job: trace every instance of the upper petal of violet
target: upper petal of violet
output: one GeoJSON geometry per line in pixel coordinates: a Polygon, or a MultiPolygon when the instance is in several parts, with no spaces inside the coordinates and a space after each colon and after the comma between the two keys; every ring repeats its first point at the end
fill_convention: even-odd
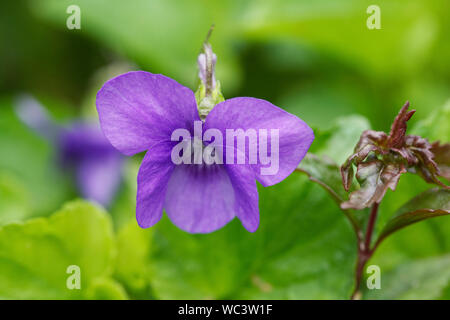
{"type": "MultiPolygon", "coordinates": [[[[314,139],[314,135],[312,129],[303,121],[294,115],[287,112],[264,100],[247,97],[240,97],[226,100],[216,105],[208,115],[205,124],[205,130],[212,128],[219,129],[222,133],[225,140],[225,144],[232,147],[239,147],[234,140],[229,141],[226,138],[226,129],[232,129],[255,130],[258,137],[256,146],[258,158],[256,164],[251,165],[255,173],[257,179],[265,186],[269,186],[277,183],[285,179],[289,174],[293,172],[305,155],[314,139]],[[270,167],[270,164],[263,164],[260,160],[260,144],[261,138],[260,129],[267,129],[267,149],[268,153],[274,160],[278,159],[278,167],[276,171],[270,174],[262,174],[261,168],[270,167]],[[275,134],[271,135],[272,129],[278,130],[278,148],[274,148],[274,154],[270,152],[272,145],[272,136],[276,142],[275,134]]],[[[247,140],[245,154],[249,158],[249,144],[247,140]]]]}
{"type": "Polygon", "coordinates": [[[173,129],[182,128],[192,130],[193,122],[199,118],[194,93],[188,88],[165,76],[141,71],[135,71],[121,75],[106,82],[97,95],[96,103],[102,129],[105,135],[114,147],[127,155],[132,155],[147,150],[152,146],[161,141],[169,141],[173,129]]]}

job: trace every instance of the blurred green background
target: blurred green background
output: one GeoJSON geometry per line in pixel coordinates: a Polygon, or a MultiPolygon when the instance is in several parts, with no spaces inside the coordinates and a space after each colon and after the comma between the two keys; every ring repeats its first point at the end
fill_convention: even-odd
{"type": "MultiPolygon", "coordinates": [[[[1,2],[0,18],[0,298],[113,299],[130,298],[163,299],[275,298],[280,299],[348,299],[352,290],[356,243],[350,227],[343,214],[320,187],[309,182],[305,176],[295,173],[278,185],[260,189],[261,226],[255,234],[248,234],[237,220],[211,235],[192,235],[180,231],[165,217],[154,228],[141,230],[134,219],[137,171],[142,155],[127,160],[120,189],[111,205],[107,209],[79,199],[71,173],[56,167],[54,146],[19,121],[13,109],[15,96],[22,93],[32,94],[63,125],[80,118],[96,120],[95,94],[107,79],[130,70],[141,70],[164,74],[195,90],[198,85],[196,59],[209,27],[216,24],[210,41],[218,57],[216,77],[220,80],[225,98],[251,96],[268,100],[305,120],[321,137],[313,143],[313,152],[328,155],[340,164],[350,155],[362,131],[369,128],[387,131],[399,109],[407,99],[417,111],[409,128],[431,140],[450,141],[450,25],[448,0],[346,1],[266,0],[255,1],[120,0],[36,0],[1,2]],[[73,264],[81,266],[82,290],[66,289],[66,267],[73,264]],[[81,30],[69,30],[66,26],[67,6],[77,4],[81,10],[81,30]],[[368,30],[366,7],[376,3],[381,9],[381,30],[368,30]]],[[[450,218],[443,217],[413,226],[398,233],[386,241],[369,264],[379,264],[382,272],[382,290],[364,292],[364,298],[401,299],[450,299],[450,218]]],[[[407,200],[430,187],[414,176],[403,175],[396,193],[389,191],[381,208],[380,226],[407,200]]]]}

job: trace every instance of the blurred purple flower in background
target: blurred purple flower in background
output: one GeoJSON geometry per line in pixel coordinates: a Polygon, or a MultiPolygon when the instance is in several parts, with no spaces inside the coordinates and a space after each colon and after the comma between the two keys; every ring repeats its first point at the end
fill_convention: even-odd
{"type": "Polygon", "coordinates": [[[194,122],[200,120],[196,99],[192,90],[165,76],[141,71],[125,73],[108,81],[98,93],[96,103],[102,129],[106,136],[113,146],[126,155],[130,156],[148,150],[142,162],[138,175],[138,182],[136,214],[139,225],[144,228],[150,227],[161,219],[163,207],[173,223],[180,228],[191,233],[208,233],[221,228],[236,216],[240,219],[244,227],[251,232],[256,231],[259,225],[258,193],[256,183],[256,179],[264,186],[269,186],[280,182],[293,172],[305,155],[314,138],[312,130],[302,120],[264,100],[246,97],[229,99],[212,106],[205,118],[203,131],[211,128],[218,129],[225,136],[225,129],[256,129],[279,130],[279,171],[272,175],[260,175],[260,168],[264,165],[259,162],[255,164],[174,164],[171,158],[171,151],[177,142],[171,141],[171,135],[174,130],[184,128],[192,134],[194,130],[194,122]]]}
{"type": "Polygon", "coordinates": [[[105,138],[97,124],[87,124],[75,123],[68,129],[62,130],[59,141],[59,149],[61,153],[61,159],[64,167],[74,168],[78,187],[82,196],[87,199],[93,200],[105,206],[111,203],[120,183],[121,178],[123,158],[121,154],[115,150],[105,138]]]}
{"type": "Polygon", "coordinates": [[[16,100],[16,112],[21,120],[40,135],[54,145],[57,153],[58,162],[62,170],[72,170],[75,178],[79,193],[83,198],[94,201],[104,206],[109,206],[120,184],[123,164],[123,156],[115,150],[104,136],[97,123],[90,123],[74,122],[66,128],[55,123],[44,107],[35,99],[28,95],[21,95],[16,100]]]}

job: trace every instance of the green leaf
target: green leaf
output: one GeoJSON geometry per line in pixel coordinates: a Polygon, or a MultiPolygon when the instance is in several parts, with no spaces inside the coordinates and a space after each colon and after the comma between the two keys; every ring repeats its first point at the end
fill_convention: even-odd
{"type": "MultiPolygon", "coordinates": [[[[365,130],[370,129],[370,125],[367,119],[361,116],[354,115],[336,119],[329,130],[323,131],[319,130],[315,132],[316,137],[312,147],[306,156],[299,165],[298,170],[307,174],[311,181],[317,183],[324,188],[340,207],[341,203],[348,199],[348,195],[343,186],[342,178],[339,166],[335,163],[343,163],[346,158],[353,153],[361,134],[365,130]],[[318,156],[311,152],[317,152],[318,156]]],[[[342,209],[355,228],[363,226],[366,215],[356,214],[350,209],[342,209]]],[[[355,190],[358,184],[354,181],[350,187],[350,191],[355,190]]]]}
{"type": "Polygon", "coordinates": [[[151,284],[157,298],[168,299],[216,299],[228,297],[245,282],[260,251],[258,244],[254,237],[248,235],[239,222],[233,221],[222,229],[210,234],[199,234],[193,235],[180,230],[170,223],[166,216],[155,227],[154,252],[151,259],[151,284]]]}
{"type": "Polygon", "coordinates": [[[264,201],[261,205],[262,220],[266,223],[261,228],[265,241],[264,254],[259,266],[250,275],[250,283],[240,293],[238,297],[249,299],[348,299],[353,285],[353,272],[356,249],[355,237],[347,220],[340,210],[319,186],[306,181],[300,176],[294,174],[278,186],[261,190],[260,195],[264,201]],[[290,196],[296,198],[287,204],[283,198],[289,191],[295,188],[296,192],[290,192],[290,196]]]}
{"type": "MultiPolygon", "coordinates": [[[[445,216],[435,219],[427,219],[419,223],[413,224],[399,230],[392,235],[384,239],[378,247],[370,263],[379,265],[384,272],[388,271],[403,264],[411,261],[439,256],[450,252],[450,237],[448,233],[450,229],[450,218],[445,216]]],[[[376,241],[378,236],[390,220],[397,215],[399,204],[403,204],[409,202],[413,196],[417,195],[430,189],[428,185],[418,176],[410,174],[405,174],[400,180],[399,184],[395,192],[388,192],[380,207],[379,217],[377,222],[374,240],[376,241]]]]}
{"type": "Polygon", "coordinates": [[[111,221],[108,215],[98,207],[84,201],[76,201],[68,204],[55,214],[47,218],[37,218],[24,223],[7,225],[0,228],[0,297],[7,299],[76,299],[102,297],[112,297],[119,298],[120,285],[108,279],[111,275],[115,254],[114,238],[111,221]],[[80,269],[81,290],[69,290],[66,285],[66,281],[71,274],[65,273],[70,265],[77,265],[80,269]]]}
{"type": "Polygon", "coordinates": [[[153,229],[143,229],[139,227],[135,220],[133,220],[119,230],[117,236],[117,256],[114,277],[126,286],[128,292],[132,293],[134,297],[138,298],[150,294],[149,281],[149,270],[148,265],[151,252],[151,245],[153,234],[153,229]]]}
{"type": "Polygon", "coordinates": [[[347,194],[344,188],[343,189],[342,179],[339,168],[334,162],[324,157],[321,158],[311,153],[308,153],[300,164],[297,170],[306,174],[310,180],[318,184],[324,188],[339,205],[347,198],[347,194]]]}
{"type": "Polygon", "coordinates": [[[347,194],[342,183],[342,178],[338,164],[344,162],[353,152],[362,132],[370,128],[370,124],[365,117],[356,116],[349,116],[336,119],[331,128],[325,131],[315,130],[315,140],[307,155],[299,165],[298,169],[307,174],[312,181],[317,183],[326,189],[335,200],[339,204],[348,198],[347,194]]]}
{"type": "Polygon", "coordinates": [[[450,255],[447,254],[440,257],[418,260],[405,263],[390,271],[385,272],[381,268],[381,290],[366,290],[364,295],[369,299],[436,299],[441,297],[450,280],[450,255]]]}
{"type": "MultiPolygon", "coordinates": [[[[331,197],[335,201],[337,205],[347,217],[355,230],[361,229],[368,215],[354,212],[352,209],[342,209],[341,205],[348,197],[347,193],[344,189],[340,169],[333,161],[324,156],[321,158],[311,153],[308,153],[299,166],[297,170],[304,173],[309,177],[310,181],[314,182],[321,186],[331,197]]],[[[354,181],[349,191],[353,191],[356,187],[356,183],[354,181]]]]}
{"type": "Polygon", "coordinates": [[[385,226],[381,232],[377,241],[378,244],[391,234],[407,226],[427,219],[450,214],[450,191],[448,190],[433,188],[417,196],[400,208],[394,216],[385,226]]]}
{"type": "Polygon", "coordinates": [[[86,291],[86,299],[93,300],[124,300],[128,298],[128,296],[121,284],[112,279],[108,278],[100,278],[93,280],[91,284],[86,291]]]}
{"type": "Polygon", "coordinates": [[[367,119],[361,116],[354,115],[352,116],[341,117],[335,120],[335,121],[331,128],[325,131],[315,130],[315,139],[311,148],[309,151],[318,155],[326,156],[334,161],[339,165],[343,163],[351,155],[363,131],[370,129],[370,124],[367,119]]]}
{"type": "Polygon", "coordinates": [[[192,235],[179,230],[164,217],[155,227],[154,252],[151,259],[151,281],[156,297],[166,299],[188,298],[193,299],[287,297],[292,299],[305,297],[316,298],[337,298],[344,299],[349,296],[353,282],[353,271],[355,248],[355,240],[350,227],[339,209],[319,186],[314,185],[307,181],[305,176],[295,173],[278,185],[268,188],[260,188],[260,203],[261,225],[255,234],[248,233],[236,219],[222,229],[210,234],[192,235]]]}

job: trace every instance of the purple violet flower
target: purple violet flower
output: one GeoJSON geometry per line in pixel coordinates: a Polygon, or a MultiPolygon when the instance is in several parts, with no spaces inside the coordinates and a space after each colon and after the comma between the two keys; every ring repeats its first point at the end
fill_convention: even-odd
{"type": "MultiPolygon", "coordinates": [[[[142,162],[137,179],[136,215],[138,224],[143,228],[151,227],[159,221],[164,209],[172,222],[181,229],[191,233],[209,233],[222,227],[235,217],[239,218],[244,227],[251,232],[256,231],[259,225],[258,193],[256,179],[264,186],[271,186],[283,180],[293,172],[305,155],[314,138],[313,131],[299,118],[264,100],[247,97],[232,98],[224,101],[220,93],[220,83],[214,79],[214,66],[216,58],[205,43],[205,53],[199,57],[201,85],[197,93],[198,104],[192,90],[163,75],[139,71],[129,72],[107,81],[98,93],[96,103],[102,130],[112,145],[124,154],[129,156],[148,150],[142,162]],[[194,137],[198,137],[205,147],[214,142],[204,136],[210,128],[226,137],[226,130],[264,130],[271,133],[265,137],[265,151],[270,150],[272,156],[276,153],[278,161],[278,170],[270,175],[261,173],[268,165],[259,159],[249,163],[249,150],[253,149],[262,152],[261,137],[255,142],[246,144],[236,147],[234,141],[226,138],[224,155],[231,151],[234,160],[244,153],[246,162],[204,163],[174,163],[172,152],[179,142],[172,139],[173,133],[180,129],[194,137]],[[279,132],[278,149],[274,151],[273,132],[279,132]],[[202,123],[199,134],[195,126],[202,123]]],[[[191,160],[191,153],[187,158],[191,160]]]]}
{"type": "Polygon", "coordinates": [[[121,180],[121,175],[123,164],[123,156],[109,143],[96,123],[79,123],[75,122],[66,128],[60,126],[53,121],[45,108],[41,106],[39,102],[30,96],[24,95],[18,98],[16,104],[16,110],[19,117],[22,121],[55,146],[58,152],[57,157],[62,169],[72,169],[74,172],[78,189],[82,197],[86,199],[92,200],[104,206],[108,206],[111,202],[117,190],[121,180]]]}
{"type": "Polygon", "coordinates": [[[58,144],[60,152],[60,159],[64,168],[73,168],[78,189],[83,198],[94,201],[106,207],[112,202],[113,198],[117,191],[120,184],[124,158],[108,141],[105,137],[97,124],[73,123],[69,128],[61,131],[58,144]]]}

